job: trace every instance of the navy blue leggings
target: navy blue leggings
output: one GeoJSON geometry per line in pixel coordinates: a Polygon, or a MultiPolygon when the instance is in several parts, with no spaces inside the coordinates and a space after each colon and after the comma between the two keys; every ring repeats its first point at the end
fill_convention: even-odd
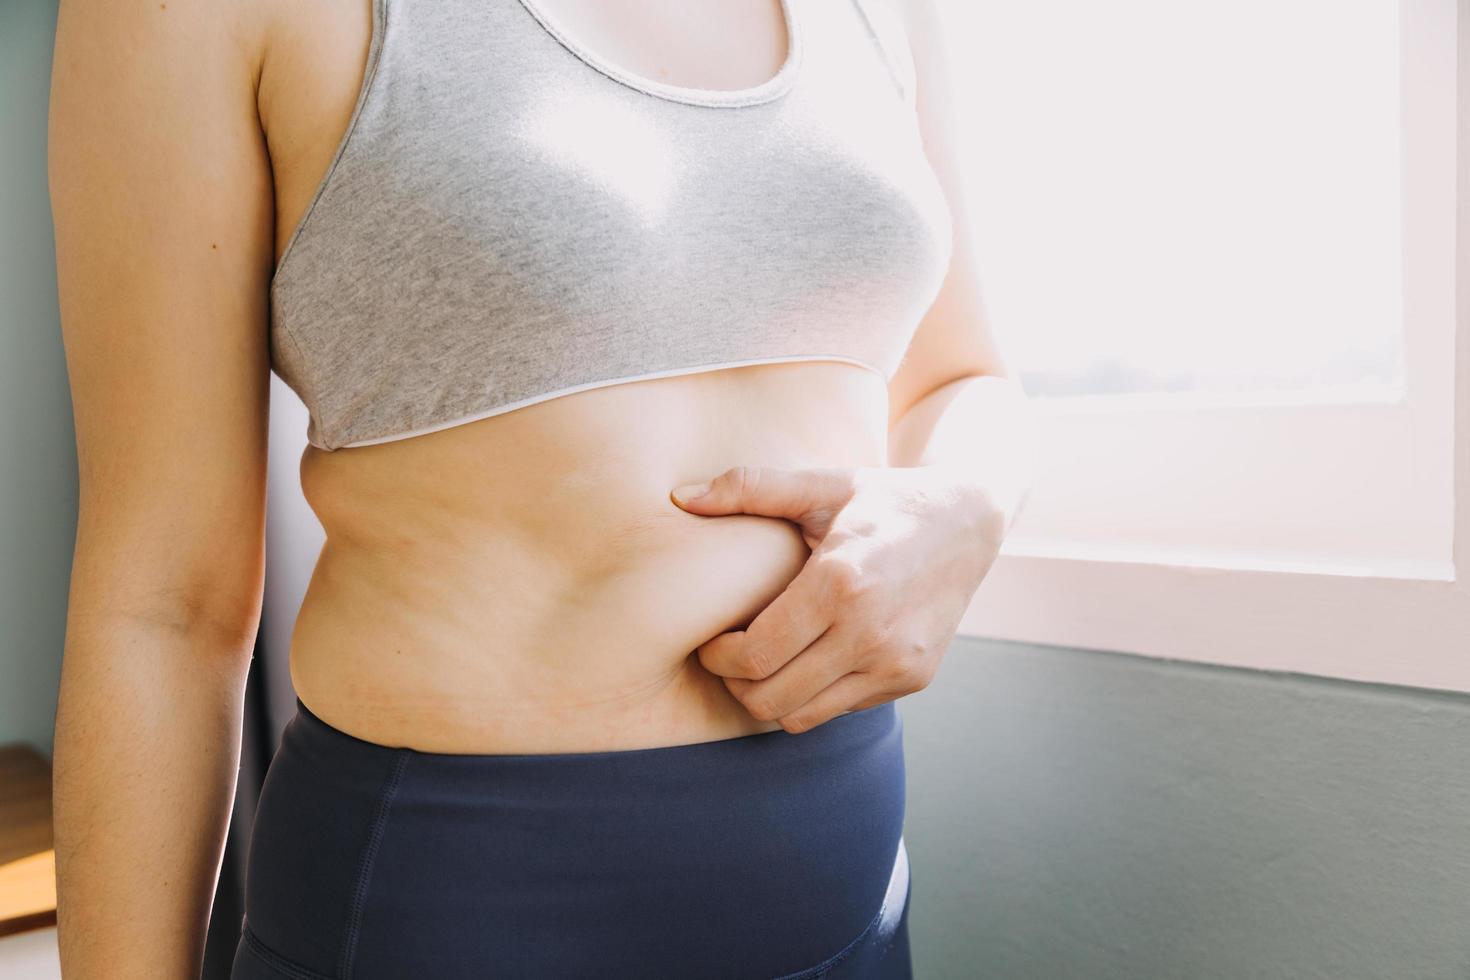
{"type": "Polygon", "coordinates": [[[382,980],[386,978],[734,978],[738,980],[909,979],[909,868],[901,834],[905,807],[902,723],[894,702],[839,716],[799,736],[777,731],[681,746],[559,754],[440,754],[368,743],[329,725],[299,702],[265,779],[249,847],[244,925],[231,980],[382,980]]]}

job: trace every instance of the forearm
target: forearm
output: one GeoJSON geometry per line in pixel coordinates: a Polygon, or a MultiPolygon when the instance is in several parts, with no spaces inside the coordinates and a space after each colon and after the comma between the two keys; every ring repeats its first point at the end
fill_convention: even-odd
{"type": "Polygon", "coordinates": [[[1002,530],[1007,532],[1024,506],[1036,471],[1038,428],[1034,408],[1015,380],[996,376],[971,376],[946,384],[922,398],[892,424],[889,431],[889,465],[897,467],[935,466],[944,468],[982,492],[999,513],[1002,530]]]}
{"type": "Polygon", "coordinates": [[[211,902],[217,878],[237,777],[243,694],[249,651],[238,649],[240,641],[186,623],[169,626],[115,617],[86,621],[74,610],[68,626],[56,725],[54,790],[59,944],[64,978],[152,978],[190,980],[199,976],[211,902]]]}

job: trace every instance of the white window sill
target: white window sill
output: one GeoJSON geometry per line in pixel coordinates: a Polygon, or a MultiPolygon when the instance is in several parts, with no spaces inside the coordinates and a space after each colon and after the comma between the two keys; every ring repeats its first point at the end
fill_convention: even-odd
{"type": "Polygon", "coordinates": [[[1253,567],[1246,559],[1112,553],[1008,541],[958,627],[961,634],[1135,654],[1222,665],[1445,690],[1470,691],[1470,583],[1447,563],[1401,563],[1390,567],[1278,563],[1253,567]]]}

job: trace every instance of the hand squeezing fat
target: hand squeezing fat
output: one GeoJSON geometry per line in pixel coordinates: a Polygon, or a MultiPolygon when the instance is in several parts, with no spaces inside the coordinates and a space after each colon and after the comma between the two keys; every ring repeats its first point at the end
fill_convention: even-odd
{"type": "Polygon", "coordinates": [[[890,701],[928,686],[970,600],[994,560],[1002,538],[1004,514],[977,483],[937,467],[898,468],[880,467],[797,469],[739,465],[703,484],[677,488],[670,496],[684,511],[709,517],[746,513],[787,519],[798,525],[812,553],[796,578],[743,629],[719,634],[697,648],[698,659],[757,720],[776,720],[790,734],[806,731],[840,714],[890,701]]]}

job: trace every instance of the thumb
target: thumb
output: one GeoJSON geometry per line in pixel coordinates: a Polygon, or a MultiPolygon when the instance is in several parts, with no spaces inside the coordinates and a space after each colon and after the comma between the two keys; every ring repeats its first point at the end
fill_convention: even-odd
{"type": "Polygon", "coordinates": [[[736,466],[725,471],[707,483],[677,487],[670,495],[675,503],[690,513],[711,516],[743,513],[781,518],[804,524],[821,514],[830,519],[852,496],[853,471],[842,469],[791,469],[757,466],[736,466]]]}

